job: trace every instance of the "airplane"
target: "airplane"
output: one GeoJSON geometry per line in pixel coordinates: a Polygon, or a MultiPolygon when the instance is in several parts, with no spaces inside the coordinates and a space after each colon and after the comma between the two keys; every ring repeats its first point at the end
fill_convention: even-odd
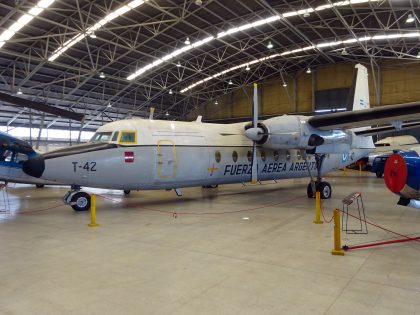
{"type": "Polygon", "coordinates": [[[87,210],[90,206],[90,195],[80,190],[82,186],[123,190],[127,195],[131,190],[174,189],[178,196],[182,195],[181,188],[194,186],[215,187],[220,184],[241,183],[304,177],[310,176],[311,180],[307,187],[307,195],[312,198],[318,190],[322,199],[330,198],[332,193],[331,184],[322,180],[322,174],[339,169],[360,159],[375,149],[371,135],[379,132],[381,127],[369,127],[379,123],[393,123],[397,128],[401,127],[401,121],[417,119],[420,114],[420,103],[412,103],[370,108],[367,68],[358,63],[347,109],[352,111],[331,113],[320,116],[294,116],[284,115],[258,121],[258,106],[257,85],[254,83],[253,112],[252,122],[225,124],[202,123],[200,118],[193,122],[167,121],[148,119],[130,119],[111,122],[100,127],[88,143],[57,150],[42,154],[35,154],[21,143],[13,149],[27,156],[26,160],[18,163],[13,176],[6,176],[6,172],[0,173],[0,179],[12,181],[16,177],[22,181],[42,180],[71,186],[70,190],[64,197],[64,202],[77,211],[87,210]]]}
{"type": "Polygon", "coordinates": [[[400,196],[400,198],[397,203],[398,205],[407,206],[420,209],[420,147],[415,147],[410,150],[395,150],[393,154],[388,157],[384,170],[384,180],[387,187],[390,191],[400,196]]]}

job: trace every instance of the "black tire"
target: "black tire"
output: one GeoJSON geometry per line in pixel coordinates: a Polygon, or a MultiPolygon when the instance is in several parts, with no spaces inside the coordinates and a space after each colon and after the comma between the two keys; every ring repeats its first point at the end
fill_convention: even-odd
{"type": "Polygon", "coordinates": [[[207,188],[205,189],[210,188],[216,188],[219,186],[216,184],[214,185],[207,185],[201,187],[203,188],[207,188]]]}
{"type": "Polygon", "coordinates": [[[382,178],[383,174],[381,171],[376,171],[376,177],[378,178],[382,178]]]}
{"type": "Polygon", "coordinates": [[[332,190],[330,184],[327,182],[321,182],[318,186],[318,191],[320,191],[320,195],[321,199],[327,199],[331,198],[332,192],[332,190]]]}
{"type": "Polygon", "coordinates": [[[85,211],[89,210],[91,203],[91,199],[89,194],[85,192],[78,192],[72,196],[71,201],[71,207],[76,211],[85,211]]]}
{"type": "Polygon", "coordinates": [[[44,186],[44,184],[36,184],[36,187],[39,188],[43,188],[44,186]]]}
{"type": "Polygon", "coordinates": [[[131,191],[129,190],[123,190],[124,194],[126,195],[130,194],[131,191]]]}

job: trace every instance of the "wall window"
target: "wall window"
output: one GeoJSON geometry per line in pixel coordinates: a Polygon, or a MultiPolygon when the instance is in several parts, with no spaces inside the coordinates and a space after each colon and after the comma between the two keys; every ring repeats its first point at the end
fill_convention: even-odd
{"type": "Polygon", "coordinates": [[[215,160],[218,164],[221,160],[221,155],[220,151],[216,151],[215,154],[215,160]]]}
{"type": "Polygon", "coordinates": [[[252,157],[253,155],[251,151],[248,151],[247,154],[247,158],[250,163],[252,161],[252,157]]]}
{"type": "Polygon", "coordinates": [[[265,161],[266,160],[266,156],[265,151],[261,151],[261,157],[262,161],[265,161]]]}
{"type": "Polygon", "coordinates": [[[233,162],[237,162],[238,158],[238,154],[235,150],[234,152],[233,150],[232,155],[233,162]]]}
{"type": "Polygon", "coordinates": [[[273,157],[275,161],[278,161],[280,155],[278,151],[273,151],[273,157]]]}
{"type": "Polygon", "coordinates": [[[286,153],[286,161],[290,161],[291,156],[290,151],[287,150],[286,153]]]}

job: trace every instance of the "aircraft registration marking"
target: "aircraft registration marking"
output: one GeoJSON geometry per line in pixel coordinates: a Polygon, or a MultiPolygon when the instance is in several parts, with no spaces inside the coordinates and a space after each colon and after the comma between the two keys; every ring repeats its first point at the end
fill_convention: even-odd
{"type": "Polygon", "coordinates": [[[77,172],[78,170],[79,169],[87,171],[87,172],[92,171],[92,172],[97,171],[96,166],[97,163],[95,162],[87,162],[82,165],[82,163],[76,162],[70,162],[73,164],[73,168],[74,172],[77,172]]]}

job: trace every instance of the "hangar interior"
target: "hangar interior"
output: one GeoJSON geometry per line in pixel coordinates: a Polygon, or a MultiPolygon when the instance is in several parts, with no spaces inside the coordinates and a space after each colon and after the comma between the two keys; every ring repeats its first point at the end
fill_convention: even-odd
{"type": "MultiPolygon", "coordinates": [[[[387,190],[383,180],[368,172],[342,170],[325,174],[334,191],[331,199],[322,200],[323,224],[314,224],[315,201],[306,197],[308,178],[265,181],[258,184],[227,184],[213,189],[185,188],[180,198],[172,191],[133,191],[128,196],[120,190],[85,189],[97,195],[97,228],[88,227],[89,212],[75,212],[61,201],[69,187],[49,185],[41,189],[25,184],[1,185],[0,196],[0,314],[347,314],[362,313],[383,314],[420,314],[420,248],[417,241],[347,251],[343,257],[331,255],[334,240],[333,209],[342,209],[342,199],[352,192],[361,192],[369,230],[367,234],[341,233],[342,244],[354,245],[418,237],[419,209],[397,206],[398,197],[387,190]]],[[[342,111],[350,93],[355,65],[359,62],[368,68],[370,104],[373,108],[420,101],[420,2],[412,0],[294,0],[290,1],[142,0],[5,0],[0,2],[0,130],[18,136],[35,148],[47,151],[87,141],[97,128],[107,123],[132,118],[148,118],[153,107],[155,120],[192,121],[201,115],[204,122],[224,123],[252,120],[253,83],[257,81],[260,119],[287,114],[317,115],[342,111]],[[60,114],[59,109],[86,117],[82,122],[60,114]],[[37,106],[47,106],[49,111],[43,113],[37,106]],[[10,102],[10,95],[21,100],[10,102]]],[[[411,134],[420,137],[418,129],[395,131],[391,135],[411,134]]],[[[115,180],[123,180],[115,171],[115,180]]]]}

